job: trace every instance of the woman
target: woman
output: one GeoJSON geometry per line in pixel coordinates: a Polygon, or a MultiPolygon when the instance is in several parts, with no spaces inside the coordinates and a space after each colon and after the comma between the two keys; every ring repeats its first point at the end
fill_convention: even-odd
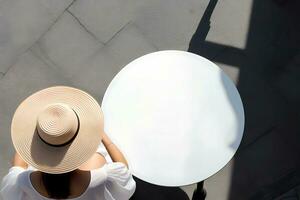
{"type": "Polygon", "coordinates": [[[14,157],[13,162],[8,174],[3,178],[1,188],[2,199],[15,200],[60,199],[85,200],[102,199],[109,200],[129,199],[135,191],[136,184],[128,168],[128,164],[124,156],[117,147],[104,132],[103,123],[103,115],[100,107],[96,101],[88,94],[80,90],[74,88],[62,86],[57,86],[44,89],[35,93],[23,101],[17,109],[12,120],[11,133],[14,146],[17,152],[14,157]]]}

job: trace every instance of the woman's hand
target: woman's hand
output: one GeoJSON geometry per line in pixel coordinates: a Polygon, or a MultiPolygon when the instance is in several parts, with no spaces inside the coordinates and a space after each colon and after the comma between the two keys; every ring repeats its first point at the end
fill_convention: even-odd
{"type": "Polygon", "coordinates": [[[24,168],[25,170],[28,166],[28,164],[22,159],[20,155],[16,152],[12,161],[12,165],[14,166],[18,166],[24,168]]]}

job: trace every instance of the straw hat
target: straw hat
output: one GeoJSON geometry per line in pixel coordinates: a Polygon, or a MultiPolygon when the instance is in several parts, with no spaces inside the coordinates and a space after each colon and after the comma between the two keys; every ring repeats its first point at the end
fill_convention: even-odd
{"type": "Polygon", "coordinates": [[[48,173],[56,174],[65,173],[74,170],[89,159],[95,153],[97,148],[100,143],[103,130],[103,114],[99,105],[95,99],[87,93],[81,90],[75,88],[64,86],[54,86],[39,91],[26,98],[18,107],[15,112],[12,120],[11,129],[11,135],[14,147],[19,154],[28,164],[41,171],[48,173]]]}

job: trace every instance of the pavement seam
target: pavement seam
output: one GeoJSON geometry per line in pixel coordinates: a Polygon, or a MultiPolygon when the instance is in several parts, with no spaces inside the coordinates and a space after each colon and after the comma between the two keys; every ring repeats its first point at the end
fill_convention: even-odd
{"type": "Polygon", "coordinates": [[[139,31],[139,32],[147,41],[150,45],[154,47],[154,49],[158,51],[160,49],[157,46],[150,41],[149,40],[146,36],[141,30],[140,32],[140,28],[131,20],[125,24],[114,34],[113,35],[110,39],[105,42],[104,45],[106,45],[110,42],[125,29],[127,26],[132,25],[136,27],[139,31]]]}
{"type": "Polygon", "coordinates": [[[114,34],[113,35],[110,39],[105,42],[104,45],[108,44],[108,43],[114,39],[121,31],[125,29],[125,27],[126,27],[133,22],[131,20],[125,24],[114,34]]]}
{"type": "Polygon", "coordinates": [[[76,1],[77,0],[73,0],[61,13],[52,23],[44,33],[33,43],[34,44],[30,46],[27,50],[32,48],[35,44],[36,43],[42,39],[51,29],[56,23],[56,21],[57,23],[59,19],[60,20],[63,15],[76,1]]]}
{"type": "Polygon", "coordinates": [[[25,53],[28,49],[29,50],[39,41],[46,35],[57,22],[58,21],[60,20],[63,15],[69,8],[69,7],[73,5],[77,0],[73,0],[61,13],[53,22],[43,34],[28,48],[24,51],[25,53]]]}
{"type": "Polygon", "coordinates": [[[33,46],[45,36],[50,29],[51,31],[51,29],[62,16],[68,8],[74,4],[77,0],[73,0],[61,13],[50,25],[44,33],[42,33],[40,37],[35,41],[26,49],[24,51],[20,52],[20,54],[16,56],[15,62],[14,62],[10,65],[9,66],[6,70],[5,72],[1,72],[2,75],[3,73],[3,75],[2,79],[10,69],[11,68],[13,67],[18,59],[18,57],[30,50],[33,46]]]}
{"type": "MultiPolygon", "coordinates": [[[[59,70],[59,68],[57,64],[50,58],[48,56],[42,49],[39,49],[39,50],[43,56],[38,55],[31,47],[29,50],[35,57],[43,62],[47,67],[51,68],[55,67],[56,69],[53,70],[59,70]],[[50,64],[47,63],[49,62],[50,64]]],[[[37,46],[39,46],[39,44],[38,44],[39,42],[37,42],[37,46]]]]}
{"type": "Polygon", "coordinates": [[[20,56],[28,50],[25,50],[25,51],[16,56],[16,58],[13,63],[9,65],[9,66],[6,70],[5,72],[0,72],[4,75],[3,76],[1,79],[5,77],[5,76],[10,70],[17,62],[18,61],[20,56]]]}
{"type": "Polygon", "coordinates": [[[104,42],[103,42],[97,38],[97,36],[91,31],[82,23],[78,17],[68,9],[65,11],[68,12],[79,24],[87,33],[93,37],[93,39],[94,39],[100,43],[104,45],[104,42]]]}

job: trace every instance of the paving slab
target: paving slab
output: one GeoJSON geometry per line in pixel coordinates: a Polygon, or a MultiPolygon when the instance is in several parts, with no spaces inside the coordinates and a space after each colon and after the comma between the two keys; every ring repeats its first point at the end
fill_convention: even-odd
{"type": "Polygon", "coordinates": [[[134,16],[133,20],[144,35],[150,39],[155,45],[159,50],[175,49],[180,50],[187,50],[189,42],[196,29],[206,7],[209,1],[207,0],[203,1],[193,0],[184,1],[178,0],[166,0],[162,1],[158,0],[153,0],[151,1],[143,1],[144,3],[134,10],[134,16]]]}
{"type": "Polygon", "coordinates": [[[68,10],[73,13],[87,28],[89,30],[94,33],[97,38],[104,43],[108,42],[113,36],[115,34],[124,26],[131,20],[132,16],[130,11],[132,6],[134,6],[137,1],[127,0],[112,0],[108,1],[102,0],[77,0],[68,10]]]}
{"type": "Polygon", "coordinates": [[[111,55],[106,49],[100,49],[97,53],[90,57],[88,61],[84,63],[84,67],[80,68],[76,74],[70,79],[73,85],[82,89],[90,93],[98,102],[101,105],[102,100],[105,92],[109,84],[113,78],[120,70],[118,63],[111,55]]]}
{"type": "Polygon", "coordinates": [[[212,42],[225,45],[236,47],[242,49],[247,45],[247,40],[249,28],[249,24],[251,19],[252,3],[254,1],[244,0],[236,1],[226,0],[218,1],[212,13],[210,20],[210,29],[207,35],[206,40],[212,42]]]}
{"type": "Polygon", "coordinates": [[[98,41],[84,29],[78,21],[69,13],[65,12],[55,24],[51,28],[32,48],[32,50],[35,54],[40,56],[43,60],[47,60],[52,63],[55,69],[60,71],[67,78],[72,79],[72,77],[78,75],[83,67],[85,69],[85,64],[94,53],[99,49],[103,47],[102,43],[98,41]]]}
{"type": "Polygon", "coordinates": [[[18,56],[28,49],[40,36],[44,34],[47,30],[64,10],[72,3],[72,0],[55,0],[51,1],[45,0],[2,0],[0,4],[0,72],[5,73],[8,69],[14,63],[18,56]]]}
{"type": "Polygon", "coordinates": [[[152,52],[156,50],[139,31],[134,24],[129,24],[119,32],[104,46],[96,51],[93,55],[89,56],[89,58],[84,64],[85,67],[80,69],[77,74],[73,76],[71,80],[74,84],[82,87],[94,94],[98,99],[101,103],[104,94],[109,84],[112,80],[115,75],[127,64],[134,59],[145,54],[152,52]]]}
{"type": "Polygon", "coordinates": [[[136,26],[134,23],[129,23],[108,42],[105,47],[110,53],[115,61],[117,62],[120,69],[121,69],[130,62],[135,59],[146,54],[157,51],[158,50],[141,32],[136,26]]]}

